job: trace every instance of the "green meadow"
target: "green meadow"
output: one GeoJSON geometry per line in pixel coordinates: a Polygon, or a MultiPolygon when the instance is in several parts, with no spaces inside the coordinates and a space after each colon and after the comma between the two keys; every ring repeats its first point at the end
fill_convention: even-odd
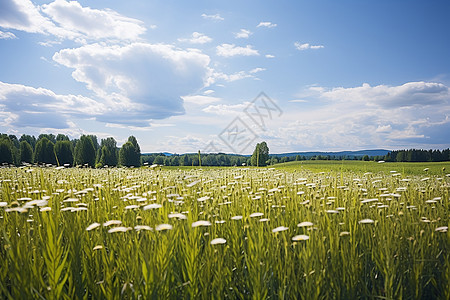
{"type": "Polygon", "coordinates": [[[0,168],[1,193],[0,206],[0,297],[7,299],[402,299],[450,299],[449,214],[450,163],[386,163],[351,161],[305,161],[287,163],[265,168],[240,167],[218,168],[183,167],[90,169],[86,168],[0,168]]]}
{"type": "Polygon", "coordinates": [[[308,160],[304,161],[296,161],[279,164],[276,165],[277,169],[289,171],[300,170],[309,170],[315,172],[328,172],[332,171],[337,172],[374,172],[385,172],[395,171],[405,175],[437,175],[444,176],[450,172],[450,162],[389,162],[381,163],[373,161],[347,160],[308,160]]]}

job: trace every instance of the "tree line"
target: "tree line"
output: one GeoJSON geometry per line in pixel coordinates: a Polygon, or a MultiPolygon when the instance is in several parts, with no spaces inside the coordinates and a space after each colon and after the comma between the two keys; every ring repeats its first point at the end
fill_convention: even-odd
{"type": "Polygon", "coordinates": [[[67,135],[59,134],[56,136],[52,134],[40,134],[37,139],[35,136],[23,134],[19,139],[14,135],[0,134],[0,164],[4,165],[45,164],[63,166],[85,166],[92,167],[115,166],[135,166],[137,167],[141,165],[141,153],[139,144],[134,136],[130,136],[125,144],[119,149],[116,141],[112,136],[101,140],[99,143],[96,135],[83,135],[78,139],[70,139],[67,135]]]}
{"type": "Polygon", "coordinates": [[[442,150],[431,150],[433,149],[427,150],[420,149],[398,150],[392,151],[388,153],[385,157],[384,161],[395,162],[435,162],[450,161],[450,149],[449,148],[442,150]]]}
{"type": "Polygon", "coordinates": [[[378,161],[383,160],[389,162],[431,162],[450,161],[450,149],[440,150],[429,150],[415,149],[390,151],[386,156],[341,156],[319,155],[309,157],[300,155],[292,156],[270,156],[266,141],[257,144],[251,156],[233,154],[215,153],[204,154],[200,153],[166,155],[165,153],[142,154],[137,139],[132,135],[121,148],[117,147],[117,141],[112,137],[101,139],[99,143],[96,135],[83,135],[78,139],[71,139],[66,135],[40,134],[37,138],[33,136],[24,134],[19,139],[14,135],[0,134],[0,165],[47,164],[62,166],[84,166],[95,167],[114,166],[138,167],[143,164],[148,165],[155,164],[169,166],[240,166],[244,165],[253,166],[265,166],[292,161],[311,160],[349,160],[378,161]]]}
{"type": "Polygon", "coordinates": [[[233,166],[250,165],[251,158],[242,155],[228,154],[223,153],[205,154],[192,153],[184,154],[172,154],[170,155],[162,153],[153,153],[149,154],[142,154],[142,163],[146,165],[150,165],[155,164],[167,166],[233,166]]]}
{"type": "Polygon", "coordinates": [[[235,154],[215,153],[201,154],[203,153],[192,153],[179,155],[175,154],[167,155],[163,153],[142,154],[142,162],[147,165],[155,164],[169,166],[266,166],[269,161],[269,149],[265,141],[256,145],[255,149],[252,156],[248,156],[235,154]]]}
{"type": "Polygon", "coordinates": [[[385,155],[375,156],[363,155],[365,156],[340,155],[336,156],[332,155],[324,155],[304,156],[300,155],[292,156],[271,156],[267,163],[269,165],[273,165],[279,163],[283,163],[292,161],[315,160],[351,160],[374,161],[399,162],[435,162],[450,161],[450,149],[438,150],[426,150],[411,149],[407,150],[397,150],[389,152],[385,155]]]}

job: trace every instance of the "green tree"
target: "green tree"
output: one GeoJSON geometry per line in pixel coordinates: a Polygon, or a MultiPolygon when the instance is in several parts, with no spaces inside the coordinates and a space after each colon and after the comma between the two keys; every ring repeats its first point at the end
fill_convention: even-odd
{"type": "Polygon", "coordinates": [[[139,167],[141,164],[141,154],[140,147],[138,143],[136,138],[134,136],[130,136],[127,141],[122,147],[119,152],[119,164],[123,166],[132,166],[139,167]],[[125,150],[124,148],[125,145],[125,150]]]}
{"type": "Polygon", "coordinates": [[[134,147],[136,147],[139,152],[140,152],[140,148],[136,138],[133,136],[129,136],[128,141],[129,142],[131,142],[132,143],[134,147]]]}
{"type": "Polygon", "coordinates": [[[97,150],[100,146],[98,142],[97,136],[95,135],[87,135],[91,140],[93,144],[95,150],[97,150]]]}
{"type": "Polygon", "coordinates": [[[136,138],[134,136],[130,136],[128,139],[128,141],[132,143],[134,147],[133,162],[135,167],[136,166],[141,166],[141,150],[136,138]]]}
{"type": "Polygon", "coordinates": [[[13,145],[16,149],[19,149],[20,145],[20,142],[15,135],[9,135],[9,139],[10,139],[13,145]]]}
{"type": "Polygon", "coordinates": [[[109,137],[105,139],[102,139],[101,144],[101,151],[100,155],[99,162],[102,166],[108,165],[109,166],[117,166],[118,162],[117,153],[117,143],[113,137],[109,137]]]}
{"type": "Polygon", "coordinates": [[[157,156],[155,154],[151,154],[149,155],[143,155],[141,158],[143,164],[148,165],[152,165],[155,157],[157,156]]]}
{"type": "Polygon", "coordinates": [[[164,164],[164,160],[165,156],[161,155],[157,155],[159,156],[156,156],[153,162],[153,164],[157,164],[160,165],[164,164]]]}
{"type": "Polygon", "coordinates": [[[89,136],[83,135],[82,135],[76,145],[74,151],[74,165],[82,165],[86,164],[90,167],[94,167],[95,165],[96,155],[96,151],[94,147],[94,144],[92,140],[89,136]]]}
{"type": "Polygon", "coordinates": [[[119,152],[119,165],[130,167],[131,166],[139,167],[141,164],[141,154],[139,145],[135,137],[134,136],[130,136],[127,141],[122,147],[119,152]]]}
{"type": "Polygon", "coordinates": [[[171,166],[179,166],[180,164],[180,157],[177,155],[175,155],[171,157],[171,166]]]}
{"type": "Polygon", "coordinates": [[[277,157],[274,157],[274,156],[269,159],[269,164],[272,165],[277,164],[279,162],[277,157]]]}
{"type": "Polygon", "coordinates": [[[44,138],[46,138],[54,144],[56,143],[56,136],[53,134],[40,134],[38,137],[38,141],[44,138]]]}
{"type": "Polygon", "coordinates": [[[61,141],[70,141],[69,137],[66,135],[62,134],[58,134],[56,137],[56,142],[61,141]]]}
{"type": "Polygon", "coordinates": [[[135,146],[129,141],[127,141],[122,147],[119,152],[119,164],[123,166],[129,167],[134,166],[140,166],[140,161],[139,164],[135,156],[135,146]]]}
{"type": "Polygon", "coordinates": [[[264,141],[258,144],[257,144],[251,158],[251,164],[254,166],[266,166],[269,159],[269,149],[266,142],[264,141]]]}
{"type": "Polygon", "coordinates": [[[25,140],[24,140],[20,142],[20,163],[24,162],[27,163],[32,163],[33,157],[33,150],[30,144],[25,140]]]}
{"type": "Polygon", "coordinates": [[[405,153],[407,152],[401,151],[397,154],[396,159],[396,161],[399,162],[401,162],[405,161],[405,155],[406,157],[405,153]]]}
{"type": "Polygon", "coordinates": [[[191,162],[188,156],[189,155],[184,154],[186,155],[183,155],[181,160],[180,161],[181,165],[184,166],[190,166],[191,164],[191,162]]]}
{"type": "Polygon", "coordinates": [[[96,135],[86,135],[92,140],[95,151],[95,162],[99,162],[101,154],[101,148],[99,142],[98,144],[98,139],[96,135]]]}
{"type": "Polygon", "coordinates": [[[368,155],[364,155],[362,159],[364,161],[369,161],[370,159],[368,155]]]}
{"type": "Polygon", "coordinates": [[[35,137],[30,135],[23,134],[20,138],[19,140],[20,142],[25,141],[27,141],[29,143],[33,150],[34,150],[36,143],[37,142],[35,137]]]}
{"type": "Polygon", "coordinates": [[[74,160],[73,157],[73,148],[72,143],[68,140],[61,139],[56,142],[55,147],[55,153],[58,159],[58,161],[59,165],[72,164],[74,160]]]}
{"type": "Polygon", "coordinates": [[[13,150],[13,146],[9,138],[8,137],[4,138],[0,138],[0,163],[3,164],[3,163],[12,164],[14,163],[13,150]]]}
{"type": "Polygon", "coordinates": [[[36,144],[35,150],[34,153],[34,159],[33,159],[35,163],[56,164],[56,158],[54,150],[54,143],[44,136],[45,137],[40,138],[36,144]]]}

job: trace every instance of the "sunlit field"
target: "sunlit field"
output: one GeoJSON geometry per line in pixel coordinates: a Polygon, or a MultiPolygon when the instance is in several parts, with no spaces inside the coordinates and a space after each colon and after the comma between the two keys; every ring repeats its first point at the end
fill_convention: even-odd
{"type": "Polygon", "coordinates": [[[444,176],[450,172],[450,162],[391,162],[387,163],[370,161],[336,160],[307,160],[305,161],[295,161],[276,165],[277,169],[288,170],[309,170],[315,172],[328,172],[332,171],[341,172],[369,172],[378,173],[376,172],[390,173],[390,171],[395,171],[404,175],[435,175],[444,176]]]}
{"type": "Polygon", "coordinates": [[[450,299],[449,214],[450,163],[397,164],[369,162],[309,162],[283,164],[275,168],[151,168],[128,169],[1,168],[0,231],[0,297],[12,299],[118,299],[202,299],[206,298],[257,299],[450,299]]]}

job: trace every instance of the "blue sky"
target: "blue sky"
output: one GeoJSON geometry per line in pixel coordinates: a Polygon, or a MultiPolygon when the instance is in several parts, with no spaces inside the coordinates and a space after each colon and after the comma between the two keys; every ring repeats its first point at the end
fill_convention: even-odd
{"type": "Polygon", "coordinates": [[[82,134],[95,134],[101,139],[112,135],[121,145],[130,134],[136,136],[143,152],[226,152],[251,153],[256,142],[266,140],[272,153],[315,150],[333,151],[367,149],[450,148],[450,33],[450,1],[115,1],[52,1],[0,0],[0,132],[14,134],[64,133],[75,139],[82,134]],[[270,98],[258,97],[262,91],[270,98]]]}

